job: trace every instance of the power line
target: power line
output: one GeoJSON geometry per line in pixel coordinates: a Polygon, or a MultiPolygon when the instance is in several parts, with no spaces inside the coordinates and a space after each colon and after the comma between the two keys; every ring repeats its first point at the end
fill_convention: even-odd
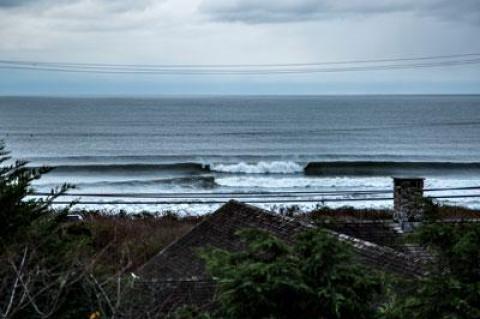
{"type": "Polygon", "coordinates": [[[161,68],[99,67],[87,67],[62,65],[54,66],[12,64],[0,64],[0,69],[32,70],[37,71],[76,73],[118,74],[166,75],[268,75],[291,74],[303,74],[326,73],[377,71],[392,70],[413,69],[454,66],[480,64],[480,58],[474,58],[468,59],[426,62],[418,63],[396,64],[357,66],[320,68],[316,67],[306,67],[298,68],[298,67],[262,69],[223,69],[207,68],[199,69],[193,68],[187,69],[161,68]]]}
{"type": "MultiPolygon", "coordinates": [[[[154,205],[177,204],[223,204],[228,202],[230,200],[211,200],[207,201],[193,200],[191,201],[115,201],[81,201],[74,203],[78,205],[96,205],[100,204],[105,205],[154,205]]],[[[289,203],[311,203],[340,202],[363,201],[380,201],[393,200],[393,197],[372,197],[370,198],[333,198],[311,199],[306,199],[264,200],[245,200],[246,203],[266,204],[268,203],[272,204],[289,203]]],[[[459,195],[437,196],[430,196],[424,197],[430,199],[445,199],[468,198],[480,198],[480,194],[472,194],[468,195],[459,195]]],[[[54,201],[53,204],[72,204],[68,201],[54,201]]]]}
{"type": "MultiPolygon", "coordinates": [[[[377,190],[357,190],[335,191],[294,191],[272,192],[251,192],[247,193],[243,192],[188,192],[162,193],[66,193],[59,195],[63,197],[111,197],[134,198],[218,198],[229,198],[233,197],[238,198],[251,198],[264,197],[268,198],[283,197],[321,196],[356,195],[386,194],[393,193],[393,190],[383,189],[377,190]]],[[[472,186],[468,187],[431,188],[424,189],[424,192],[440,192],[449,191],[480,190],[480,186],[472,186]]],[[[29,195],[32,196],[48,196],[52,194],[45,192],[35,192],[29,195]]]]}
{"type": "MultiPolygon", "coordinates": [[[[225,197],[229,198],[231,197],[242,198],[265,197],[282,197],[291,196],[295,197],[304,196],[327,195],[338,195],[373,194],[392,193],[392,190],[385,190],[365,191],[326,191],[322,192],[308,191],[267,192],[237,193],[233,192],[223,193],[162,193],[161,194],[157,193],[72,193],[60,194],[64,197],[121,197],[126,198],[130,197],[137,198],[221,198],[225,197]]],[[[41,193],[37,192],[30,195],[35,196],[48,196],[52,194],[48,193],[41,193]]]]}
{"type": "Polygon", "coordinates": [[[130,70],[120,69],[88,69],[65,67],[40,67],[18,66],[6,66],[0,65],[0,69],[6,69],[29,70],[68,73],[86,73],[109,74],[132,74],[155,75],[260,75],[293,74],[326,73],[351,72],[378,71],[390,70],[413,69],[453,66],[480,64],[480,58],[467,60],[449,61],[434,62],[418,64],[400,64],[382,65],[360,66],[333,68],[313,68],[291,69],[275,69],[263,70],[259,69],[237,70],[173,70],[151,69],[134,69],[130,70]]]}
{"type": "Polygon", "coordinates": [[[443,55],[423,56],[417,57],[395,58],[369,59],[361,59],[317,62],[291,63],[263,64],[113,64],[91,63],[65,62],[52,62],[36,61],[14,60],[0,60],[0,64],[7,64],[33,66],[81,67],[108,68],[112,67],[129,68],[233,68],[256,67],[294,67],[309,66],[330,65],[353,64],[383,63],[388,62],[396,62],[415,61],[428,60],[447,59],[471,57],[480,56],[480,53],[464,53],[462,54],[443,55]]]}
{"type": "Polygon", "coordinates": [[[470,190],[480,190],[480,186],[470,186],[466,187],[457,187],[439,188],[426,188],[422,190],[425,192],[434,192],[443,191],[447,191],[470,190]]]}
{"type": "MultiPolygon", "coordinates": [[[[143,204],[148,205],[180,204],[222,204],[227,203],[230,199],[226,200],[213,200],[203,201],[199,200],[183,201],[117,201],[80,201],[75,203],[79,205],[83,204],[88,205],[96,204],[109,205],[139,205],[143,204]]],[[[362,200],[366,201],[389,200],[393,200],[393,197],[384,197],[382,198],[365,198],[343,199],[339,198],[321,199],[308,199],[270,200],[266,199],[256,200],[246,200],[243,202],[250,203],[302,203],[315,202],[319,203],[323,202],[350,201],[357,201],[362,200]]],[[[56,201],[52,204],[71,204],[71,202],[65,201],[56,201]]]]}

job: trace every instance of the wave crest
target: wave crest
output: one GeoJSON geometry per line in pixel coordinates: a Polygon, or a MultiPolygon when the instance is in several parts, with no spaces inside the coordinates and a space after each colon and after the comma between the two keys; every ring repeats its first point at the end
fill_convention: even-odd
{"type": "Polygon", "coordinates": [[[249,163],[243,162],[232,164],[214,164],[210,165],[210,170],[216,172],[229,173],[252,174],[288,174],[303,173],[304,167],[296,162],[288,161],[278,161],[268,162],[262,161],[257,163],[249,163]]]}

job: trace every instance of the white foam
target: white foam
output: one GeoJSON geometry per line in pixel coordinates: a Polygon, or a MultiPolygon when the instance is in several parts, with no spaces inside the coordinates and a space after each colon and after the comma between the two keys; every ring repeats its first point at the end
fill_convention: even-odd
{"type": "Polygon", "coordinates": [[[236,188],[290,188],[295,191],[298,188],[309,188],[313,187],[330,188],[339,188],[359,189],[364,190],[364,188],[388,188],[392,186],[391,178],[385,177],[368,177],[360,178],[338,177],[326,178],[297,176],[285,177],[251,176],[231,176],[226,177],[217,177],[216,180],[217,185],[236,188]]]}
{"type": "Polygon", "coordinates": [[[216,172],[231,173],[254,174],[286,174],[303,173],[303,166],[295,162],[289,161],[278,161],[268,162],[262,161],[257,163],[249,163],[243,162],[232,164],[214,164],[210,165],[210,169],[216,172]]]}

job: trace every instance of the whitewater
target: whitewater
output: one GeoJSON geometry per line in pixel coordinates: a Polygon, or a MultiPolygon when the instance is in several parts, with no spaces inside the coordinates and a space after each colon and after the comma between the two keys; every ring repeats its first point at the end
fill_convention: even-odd
{"type": "MultiPolygon", "coordinates": [[[[309,203],[291,202],[309,210],[317,205],[391,208],[391,200],[359,201],[355,199],[386,195],[366,195],[361,192],[392,189],[392,176],[420,176],[426,178],[426,188],[480,187],[480,96],[312,96],[258,97],[245,97],[92,98],[0,97],[0,140],[4,140],[13,157],[29,161],[30,166],[48,165],[55,169],[34,184],[37,192],[45,192],[65,182],[76,184],[74,199],[96,201],[100,204],[77,205],[78,208],[155,212],[168,210],[191,214],[201,214],[214,210],[219,204],[101,204],[105,202],[128,202],[129,198],[82,197],[82,194],[144,193],[166,195],[180,193],[203,194],[232,193],[245,195],[261,192],[313,192],[354,191],[359,192],[333,196],[340,202],[322,202],[322,196],[312,196],[309,203]]],[[[452,199],[449,204],[480,208],[479,198],[452,199]]],[[[266,208],[288,206],[288,202],[280,205],[264,204],[266,208]]],[[[462,195],[466,191],[449,191],[453,195],[462,195]]],[[[445,195],[434,191],[428,195],[445,195]]],[[[299,199],[292,195],[286,199],[299,199]]],[[[252,196],[249,200],[261,200],[252,196]]]]}

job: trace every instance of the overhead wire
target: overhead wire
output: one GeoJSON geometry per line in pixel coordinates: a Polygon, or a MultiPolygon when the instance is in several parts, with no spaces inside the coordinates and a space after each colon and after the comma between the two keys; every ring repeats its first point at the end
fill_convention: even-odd
{"type": "MultiPolygon", "coordinates": [[[[266,204],[268,203],[272,204],[289,203],[311,203],[340,202],[363,201],[380,201],[393,200],[393,197],[372,197],[370,198],[332,198],[310,199],[285,199],[275,200],[259,199],[246,200],[243,202],[250,203],[266,204]]],[[[228,202],[230,200],[209,200],[207,201],[195,200],[189,201],[117,201],[81,201],[75,202],[75,204],[86,205],[96,205],[100,204],[105,205],[154,205],[177,204],[223,204],[228,202]]],[[[459,195],[437,196],[427,196],[424,198],[433,199],[445,199],[468,198],[480,198],[480,194],[472,194],[468,195],[459,195]]],[[[67,201],[54,201],[53,204],[70,204],[73,202],[67,201]]]]}
{"type": "Polygon", "coordinates": [[[357,60],[347,61],[279,64],[223,65],[120,65],[77,63],[61,63],[26,61],[0,60],[0,69],[29,70],[56,72],[115,74],[188,75],[263,75],[286,74],[297,74],[343,72],[375,71],[424,68],[480,64],[480,52],[460,55],[438,56],[396,59],[357,60]],[[343,65],[346,64],[354,64],[349,66],[335,67],[318,67],[324,65],[343,65]],[[377,64],[387,62],[411,62],[416,61],[415,63],[377,64]]]}
{"type": "MultiPolygon", "coordinates": [[[[229,197],[242,198],[249,198],[264,197],[268,198],[283,197],[322,196],[357,195],[390,194],[388,193],[393,193],[393,190],[385,189],[379,189],[377,190],[347,190],[341,191],[337,190],[333,191],[304,191],[258,192],[183,192],[161,193],[66,193],[59,195],[63,197],[110,197],[133,198],[217,198],[229,197]]],[[[471,186],[467,187],[428,188],[427,188],[422,191],[426,192],[463,191],[468,190],[480,190],[480,186],[471,186]]],[[[35,192],[30,194],[33,196],[48,196],[52,194],[46,192],[35,192]]]]}
{"type": "MultiPolygon", "coordinates": [[[[333,202],[372,201],[380,201],[393,200],[393,197],[333,197],[331,196],[362,195],[380,195],[394,192],[391,190],[384,190],[368,191],[358,190],[356,191],[334,191],[316,192],[312,191],[268,192],[244,193],[235,192],[227,193],[165,193],[161,194],[153,193],[106,193],[102,194],[92,193],[73,193],[60,194],[60,196],[83,197],[113,197],[147,199],[169,199],[161,201],[123,201],[119,200],[111,201],[90,200],[86,201],[76,201],[75,204],[92,205],[152,205],[175,204],[220,204],[228,202],[231,199],[240,199],[248,203],[305,203],[314,202],[318,203],[333,202]],[[320,198],[313,197],[324,196],[320,198]],[[310,197],[302,198],[306,196],[310,197]]],[[[480,194],[452,194],[448,195],[425,196],[425,198],[434,199],[478,198],[480,198],[480,194]]],[[[472,186],[470,187],[428,188],[423,192],[435,192],[469,190],[480,190],[480,186],[472,186]]],[[[47,196],[51,193],[44,193],[39,192],[30,194],[33,196],[47,196]]],[[[67,201],[59,201],[55,200],[53,204],[70,204],[73,202],[67,201]]]]}
{"type": "Polygon", "coordinates": [[[444,59],[462,58],[476,56],[480,56],[480,52],[478,53],[468,53],[445,55],[422,56],[416,57],[391,58],[373,59],[363,59],[345,60],[331,61],[315,62],[293,63],[249,64],[114,64],[92,63],[64,62],[51,62],[37,61],[15,60],[0,60],[0,64],[28,65],[31,66],[59,66],[94,67],[113,67],[146,68],[224,68],[229,67],[233,68],[254,67],[292,67],[309,66],[328,65],[353,64],[395,62],[444,59]]]}

